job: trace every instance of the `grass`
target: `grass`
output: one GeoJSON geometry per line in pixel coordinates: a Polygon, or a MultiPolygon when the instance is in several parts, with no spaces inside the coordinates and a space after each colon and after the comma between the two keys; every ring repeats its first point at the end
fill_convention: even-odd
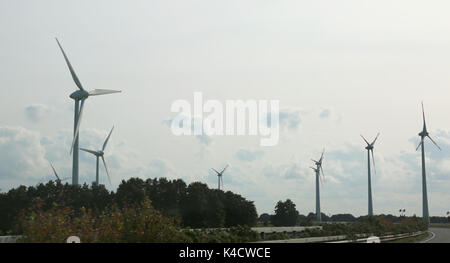
{"type": "Polygon", "coordinates": [[[408,237],[400,239],[390,241],[382,242],[385,243],[413,243],[421,241],[429,237],[430,236],[429,232],[426,232],[426,233],[416,236],[412,237],[408,237]]]}

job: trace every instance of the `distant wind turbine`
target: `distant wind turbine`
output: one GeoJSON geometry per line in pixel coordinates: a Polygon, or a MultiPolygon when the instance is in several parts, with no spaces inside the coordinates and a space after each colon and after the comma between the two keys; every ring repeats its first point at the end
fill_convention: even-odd
{"type": "Polygon", "coordinates": [[[372,155],[372,157],[374,172],[376,173],[374,157],[373,153],[374,145],[380,133],[379,132],[372,143],[369,143],[361,134],[361,136],[366,143],[368,145],[364,148],[367,150],[368,158],[368,214],[369,216],[373,216],[373,208],[372,197],[371,178],[370,159],[370,155],[372,155]]]}
{"type": "Polygon", "coordinates": [[[108,178],[110,185],[111,183],[111,182],[109,174],[104,157],[104,151],[106,147],[112,132],[114,128],[114,125],[104,142],[102,149],[97,151],[81,148],[79,149],[92,154],[96,156],[96,184],[99,185],[99,158],[101,158],[103,162],[108,178]]]}
{"type": "Polygon", "coordinates": [[[68,177],[61,179],[60,178],[57,173],[54,167],[51,162],[49,162],[52,169],[56,178],[57,178],[56,181],[59,182],[60,182],[70,179],[70,177],[68,177]]]}
{"type": "Polygon", "coordinates": [[[229,165],[227,164],[223,169],[221,172],[219,172],[213,168],[210,169],[214,170],[217,174],[218,178],[218,188],[220,191],[220,188],[221,184],[223,188],[223,181],[222,177],[224,172],[227,168],[229,165]]]}
{"type": "Polygon", "coordinates": [[[69,96],[75,101],[74,120],[74,134],[70,152],[71,154],[73,150],[73,157],[72,180],[72,184],[77,185],[79,177],[79,169],[78,171],[79,163],[79,130],[83,112],[85,100],[90,96],[104,95],[114,93],[121,92],[121,91],[101,89],[95,89],[89,92],[84,89],[76,74],[65,53],[62,47],[57,38],[55,38],[61,51],[74,81],[79,90],[77,90],[69,96]],[[79,105],[81,100],[81,106],[79,105]]]}
{"type": "Polygon", "coordinates": [[[422,166],[422,179],[423,201],[423,218],[428,225],[430,223],[428,206],[427,191],[426,180],[425,161],[424,142],[424,138],[427,136],[440,151],[441,149],[431,137],[430,137],[428,131],[427,133],[425,118],[423,102],[422,103],[423,123],[423,127],[422,131],[418,134],[421,138],[421,140],[419,144],[416,149],[416,152],[421,145],[422,166]]]}
{"type": "Polygon", "coordinates": [[[323,149],[323,151],[319,160],[317,161],[313,159],[311,159],[314,163],[316,166],[316,168],[312,167],[311,168],[315,171],[316,179],[316,220],[320,222],[321,220],[320,200],[319,180],[321,180],[320,175],[321,173],[324,178],[324,175],[322,165],[323,157],[325,149],[323,149]]]}

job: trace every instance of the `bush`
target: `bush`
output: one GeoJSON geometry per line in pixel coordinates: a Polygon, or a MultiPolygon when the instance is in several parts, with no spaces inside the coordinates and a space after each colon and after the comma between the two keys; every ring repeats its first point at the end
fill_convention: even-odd
{"type": "Polygon", "coordinates": [[[33,202],[30,208],[23,211],[18,227],[22,230],[24,237],[20,242],[46,242],[55,243],[64,242],[70,236],[74,235],[80,237],[81,242],[184,242],[188,240],[177,228],[171,219],[165,218],[151,206],[151,202],[146,198],[139,205],[135,205],[128,207],[119,208],[115,205],[100,212],[95,212],[91,210],[86,210],[82,208],[77,215],[71,207],[60,206],[56,203],[44,212],[42,208],[43,202],[39,200],[33,202]]]}
{"type": "Polygon", "coordinates": [[[187,242],[200,243],[236,243],[253,242],[259,240],[259,236],[257,232],[252,230],[247,226],[237,226],[226,229],[197,229],[193,230],[191,229],[187,229],[183,230],[183,234],[188,238],[187,242]]]}
{"type": "Polygon", "coordinates": [[[283,233],[272,233],[274,234],[270,234],[264,239],[267,240],[285,240],[289,239],[289,236],[283,233]]]}

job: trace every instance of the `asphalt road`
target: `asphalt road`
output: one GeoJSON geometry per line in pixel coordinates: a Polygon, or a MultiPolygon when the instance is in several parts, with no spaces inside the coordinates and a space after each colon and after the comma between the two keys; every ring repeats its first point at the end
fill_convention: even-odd
{"type": "Polygon", "coordinates": [[[420,243],[450,243],[450,228],[429,228],[429,232],[431,233],[431,236],[425,240],[420,243]]]}

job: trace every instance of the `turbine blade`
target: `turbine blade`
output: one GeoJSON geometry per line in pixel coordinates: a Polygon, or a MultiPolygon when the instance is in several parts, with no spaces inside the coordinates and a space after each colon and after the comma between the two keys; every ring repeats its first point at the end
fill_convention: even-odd
{"type": "Polygon", "coordinates": [[[424,108],[423,101],[421,102],[422,106],[423,119],[424,125],[425,123],[425,119],[424,108]]]}
{"type": "Polygon", "coordinates": [[[227,169],[229,165],[227,164],[221,172],[221,174],[227,169]]]}
{"type": "Polygon", "coordinates": [[[108,142],[109,139],[114,128],[114,126],[113,126],[110,132],[105,141],[103,145],[102,151],[104,151],[108,142]]]}
{"type": "Polygon", "coordinates": [[[95,89],[91,91],[89,91],[89,96],[105,95],[108,94],[116,93],[120,93],[121,91],[114,90],[100,89],[95,89]]]}
{"type": "Polygon", "coordinates": [[[416,149],[416,152],[422,144],[423,143],[423,139],[422,138],[419,144],[416,149]]]}
{"type": "Polygon", "coordinates": [[[374,158],[373,149],[371,149],[372,160],[373,162],[374,172],[376,175],[376,171],[374,158]]]}
{"type": "Polygon", "coordinates": [[[221,174],[216,170],[214,168],[210,168],[213,170],[219,175],[221,174]]]}
{"type": "Polygon", "coordinates": [[[422,103],[422,107],[423,119],[423,131],[424,131],[428,130],[426,128],[426,124],[424,110],[423,101],[420,103],[422,103]]]}
{"type": "Polygon", "coordinates": [[[221,175],[220,178],[222,189],[223,191],[223,177],[221,175]]]}
{"type": "Polygon", "coordinates": [[[70,154],[72,153],[76,138],[78,137],[79,129],[82,117],[82,113],[83,113],[85,99],[82,99],[81,102],[80,110],[79,111],[77,123],[76,128],[74,134],[73,140],[70,152],[70,154]]]}
{"type": "Polygon", "coordinates": [[[75,83],[80,90],[84,90],[84,89],[76,74],[63,49],[57,38],[55,38],[59,47],[62,52],[65,59],[66,63],[69,68],[70,72],[75,83]]]}
{"type": "Polygon", "coordinates": [[[317,163],[319,162],[313,159],[311,159],[313,162],[317,163]]]}
{"type": "Polygon", "coordinates": [[[86,149],[84,148],[80,148],[80,150],[90,153],[96,155],[98,154],[98,152],[91,150],[86,149]]]}
{"type": "Polygon", "coordinates": [[[440,151],[441,149],[433,139],[428,135],[427,136],[440,151]]]}
{"type": "Polygon", "coordinates": [[[110,178],[109,172],[107,168],[105,160],[103,156],[101,156],[105,169],[107,174],[110,185],[112,185],[110,178]]]}
{"type": "Polygon", "coordinates": [[[368,145],[370,145],[366,139],[361,135],[360,135],[367,144],[368,145]]]}
{"type": "Polygon", "coordinates": [[[49,162],[54,173],[57,179],[57,180],[61,181],[56,171],[51,162],[49,162]]]}
{"type": "Polygon", "coordinates": [[[380,134],[379,132],[376,137],[372,143],[371,145],[374,145],[377,139],[380,134]]]}
{"type": "Polygon", "coordinates": [[[325,178],[325,177],[322,166],[320,166],[320,169],[323,177],[325,178]]]}
{"type": "Polygon", "coordinates": [[[322,161],[325,150],[324,148],[323,151],[319,160],[320,163],[322,161]]]}

